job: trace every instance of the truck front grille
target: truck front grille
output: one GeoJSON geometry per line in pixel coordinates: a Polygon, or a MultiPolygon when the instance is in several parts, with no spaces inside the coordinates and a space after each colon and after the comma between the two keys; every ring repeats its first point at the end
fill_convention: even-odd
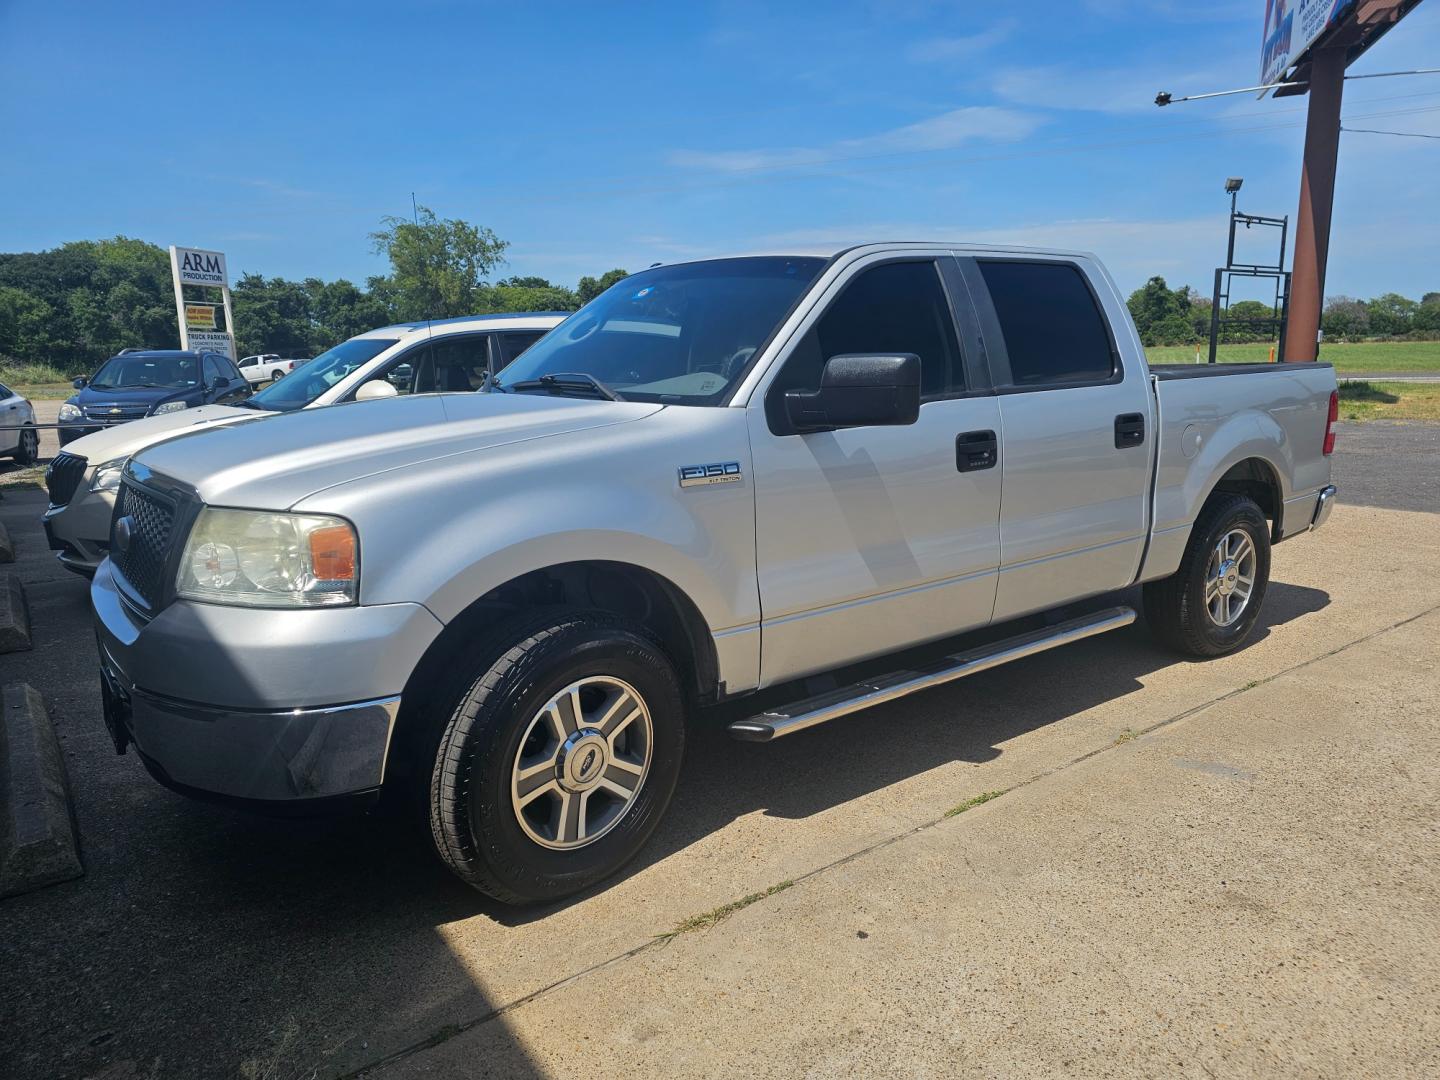
{"type": "Polygon", "coordinates": [[[61,452],[51,462],[47,468],[45,476],[49,500],[52,505],[60,506],[68,504],[84,475],[88,463],[85,457],[61,452]]]}
{"type": "Polygon", "coordinates": [[[134,483],[126,476],[120,487],[113,519],[110,546],[112,561],[128,585],[148,609],[154,609],[163,596],[176,508],[171,501],[134,483]],[[128,518],[129,539],[124,545],[118,542],[116,531],[121,518],[128,518]]]}

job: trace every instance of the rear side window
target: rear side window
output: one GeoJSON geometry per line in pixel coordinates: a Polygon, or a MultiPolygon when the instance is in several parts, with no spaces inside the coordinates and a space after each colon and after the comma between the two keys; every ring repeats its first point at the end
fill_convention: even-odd
{"type": "Polygon", "coordinates": [[[979,267],[1000,323],[1014,385],[1021,386],[1107,382],[1115,374],[1115,358],[1108,329],[1093,294],[1079,269],[1069,263],[979,261],[979,267]]]}
{"type": "Polygon", "coordinates": [[[545,331],[515,331],[497,335],[498,351],[495,368],[497,373],[505,368],[542,336],[545,331]]]}

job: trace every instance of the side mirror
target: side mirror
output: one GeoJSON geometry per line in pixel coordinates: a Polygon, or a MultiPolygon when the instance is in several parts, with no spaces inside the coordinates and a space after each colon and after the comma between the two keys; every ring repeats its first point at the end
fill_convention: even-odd
{"type": "Polygon", "coordinates": [[[787,416],[796,432],[816,431],[850,427],[908,425],[917,422],[920,403],[920,358],[914,354],[846,354],[832,357],[825,364],[819,389],[812,391],[790,390],[785,395],[787,416]]]}
{"type": "Polygon", "coordinates": [[[355,393],[355,400],[359,401],[398,397],[398,392],[392,384],[383,379],[373,379],[362,384],[355,393]]]}
{"type": "Polygon", "coordinates": [[[223,389],[227,388],[232,384],[228,377],[222,376],[217,376],[212,385],[212,389],[223,389]]]}
{"type": "Polygon", "coordinates": [[[82,375],[74,378],[72,384],[73,387],[77,390],[83,390],[88,384],[89,380],[87,376],[82,375]]]}

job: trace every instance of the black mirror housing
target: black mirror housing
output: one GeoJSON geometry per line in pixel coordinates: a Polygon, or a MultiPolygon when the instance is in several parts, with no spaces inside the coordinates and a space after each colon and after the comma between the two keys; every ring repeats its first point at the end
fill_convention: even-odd
{"type": "Polygon", "coordinates": [[[74,378],[71,385],[77,390],[82,390],[87,386],[89,381],[87,376],[82,375],[74,378]]]}
{"type": "Polygon", "coordinates": [[[916,354],[897,353],[893,354],[842,354],[830,358],[823,369],[820,388],[814,391],[791,390],[785,394],[787,417],[797,432],[828,430],[847,427],[908,425],[916,422],[919,414],[921,361],[916,354]]]}

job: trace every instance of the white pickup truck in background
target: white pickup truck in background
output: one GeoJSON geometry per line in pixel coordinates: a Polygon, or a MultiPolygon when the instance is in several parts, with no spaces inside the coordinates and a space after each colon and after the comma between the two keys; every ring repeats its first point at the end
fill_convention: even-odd
{"type": "MultiPolygon", "coordinates": [[[[1085,253],[925,243],[856,245],[817,256],[782,254],[656,266],[620,282],[557,327],[481,392],[371,400],[197,432],[144,449],[125,466],[107,560],[92,583],[108,720],[120,751],[133,742],[156,778],[188,794],[303,809],[394,794],[426,815],[438,855],[466,882],[507,902],[547,901],[587,887],[623,865],[654,831],[678,780],[687,728],[711,704],[769,689],[771,704],[728,723],[734,737],[762,742],[1133,621],[1137,613],[1114,595],[1140,583],[1151,629],[1185,656],[1212,657],[1241,647],[1260,616],[1274,543],[1322,525],[1331,507],[1335,375],[1327,364],[1149,367],[1121,294],[1096,260],[1085,253]],[[838,687],[810,697],[801,679],[864,662],[880,676],[839,673],[838,687]],[[984,635],[958,646],[935,644],[968,631],[984,635]]],[[[878,716],[853,728],[856,741],[888,737],[878,716]]]]}

